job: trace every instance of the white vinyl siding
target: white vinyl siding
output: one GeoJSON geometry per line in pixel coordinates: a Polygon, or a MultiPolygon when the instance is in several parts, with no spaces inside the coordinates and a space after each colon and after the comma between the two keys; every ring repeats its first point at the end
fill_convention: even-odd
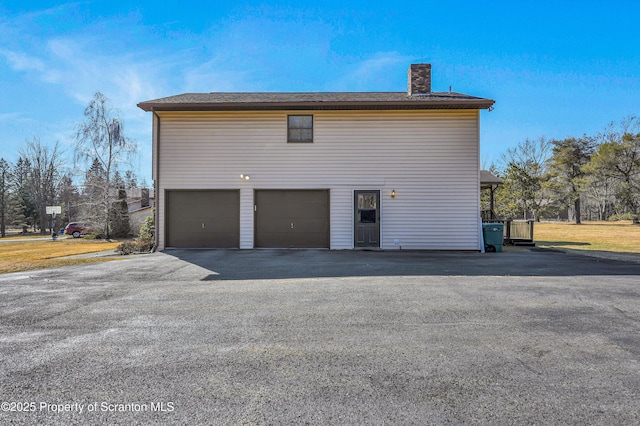
{"type": "Polygon", "coordinates": [[[480,246],[478,231],[479,203],[479,114],[477,110],[437,110],[433,111],[311,111],[314,122],[314,144],[287,144],[287,115],[297,112],[160,112],[159,150],[158,227],[160,248],[164,248],[164,190],[169,189],[241,189],[240,248],[253,248],[253,189],[330,189],[331,249],[353,249],[353,190],[374,189],[381,191],[381,246],[385,249],[479,250],[480,246]],[[240,180],[240,174],[249,175],[251,180],[240,180]],[[391,189],[398,193],[394,199],[390,198],[391,189]]]}

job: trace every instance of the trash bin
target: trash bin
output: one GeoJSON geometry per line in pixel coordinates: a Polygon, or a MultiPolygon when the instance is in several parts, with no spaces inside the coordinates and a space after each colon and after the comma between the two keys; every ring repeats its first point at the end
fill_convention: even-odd
{"type": "Polygon", "coordinates": [[[504,225],[501,223],[486,223],[482,225],[484,242],[486,252],[502,252],[504,229],[504,225]]]}

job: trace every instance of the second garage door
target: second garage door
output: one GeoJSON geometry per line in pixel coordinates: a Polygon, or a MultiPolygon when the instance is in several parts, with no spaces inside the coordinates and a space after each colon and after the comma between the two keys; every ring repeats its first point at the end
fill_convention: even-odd
{"type": "Polygon", "coordinates": [[[329,190],[255,190],[255,247],[264,248],[329,248],[329,190]]]}
{"type": "Polygon", "coordinates": [[[167,247],[195,248],[239,248],[239,191],[235,190],[171,190],[166,192],[167,218],[167,247]]]}

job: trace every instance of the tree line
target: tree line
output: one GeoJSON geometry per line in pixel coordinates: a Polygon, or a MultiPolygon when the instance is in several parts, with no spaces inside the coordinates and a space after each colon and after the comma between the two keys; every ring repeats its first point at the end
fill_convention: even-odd
{"type": "MultiPolygon", "coordinates": [[[[502,154],[498,164],[492,164],[489,170],[504,181],[496,190],[494,211],[497,216],[507,219],[567,219],[579,224],[585,218],[589,220],[608,220],[627,219],[638,221],[640,204],[640,117],[630,116],[618,122],[613,122],[597,134],[551,140],[541,137],[536,140],[527,139],[502,154]]],[[[483,194],[483,209],[488,205],[487,194],[483,194]]]]}
{"type": "MultiPolygon", "coordinates": [[[[71,157],[61,151],[58,142],[52,146],[42,144],[38,137],[25,141],[15,164],[0,157],[0,235],[4,238],[9,227],[46,234],[69,222],[86,221],[96,225],[105,238],[124,236],[130,234],[126,191],[142,186],[134,172],[125,167],[137,152],[137,143],[125,135],[123,121],[104,95],[98,91],[84,110],[84,118],[75,128],[75,148],[71,157]],[[62,206],[62,213],[53,224],[45,208],[51,205],[62,206]],[[73,158],[73,166],[68,165],[69,158],[73,158]]],[[[589,220],[631,219],[638,222],[640,211],[640,118],[631,116],[612,124],[596,134],[550,140],[544,137],[525,140],[502,154],[499,162],[490,166],[489,170],[504,181],[495,191],[494,214],[503,219],[570,219],[579,224],[585,216],[589,220]]],[[[489,205],[488,194],[482,193],[483,211],[489,205]]]]}
{"type": "Polygon", "coordinates": [[[5,238],[8,228],[16,228],[25,232],[37,232],[44,234],[55,232],[69,222],[91,222],[105,238],[126,236],[130,232],[126,190],[147,185],[138,181],[136,174],[126,167],[137,151],[137,143],[125,135],[123,122],[107,97],[98,91],[84,110],[84,117],[74,129],[75,145],[73,154],[69,155],[61,150],[58,142],[52,146],[43,144],[37,136],[25,141],[19,151],[19,158],[13,163],[0,157],[0,235],[5,238]],[[54,223],[46,212],[46,206],[62,206],[62,214],[57,216],[54,223]]]}

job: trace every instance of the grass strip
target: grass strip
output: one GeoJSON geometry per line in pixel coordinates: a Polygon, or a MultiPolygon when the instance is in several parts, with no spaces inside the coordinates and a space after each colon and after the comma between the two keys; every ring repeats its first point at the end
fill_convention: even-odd
{"type": "Polygon", "coordinates": [[[67,256],[113,250],[121,243],[114,241],[87,240],[81,239],[65,239],[56,241],[49,240],[45,241],[5,242],[0,244],[0,273],[17,272],[38,269],[51,268],[91,263],[116,259],[112,258],[67,258],[67,256]]]}

